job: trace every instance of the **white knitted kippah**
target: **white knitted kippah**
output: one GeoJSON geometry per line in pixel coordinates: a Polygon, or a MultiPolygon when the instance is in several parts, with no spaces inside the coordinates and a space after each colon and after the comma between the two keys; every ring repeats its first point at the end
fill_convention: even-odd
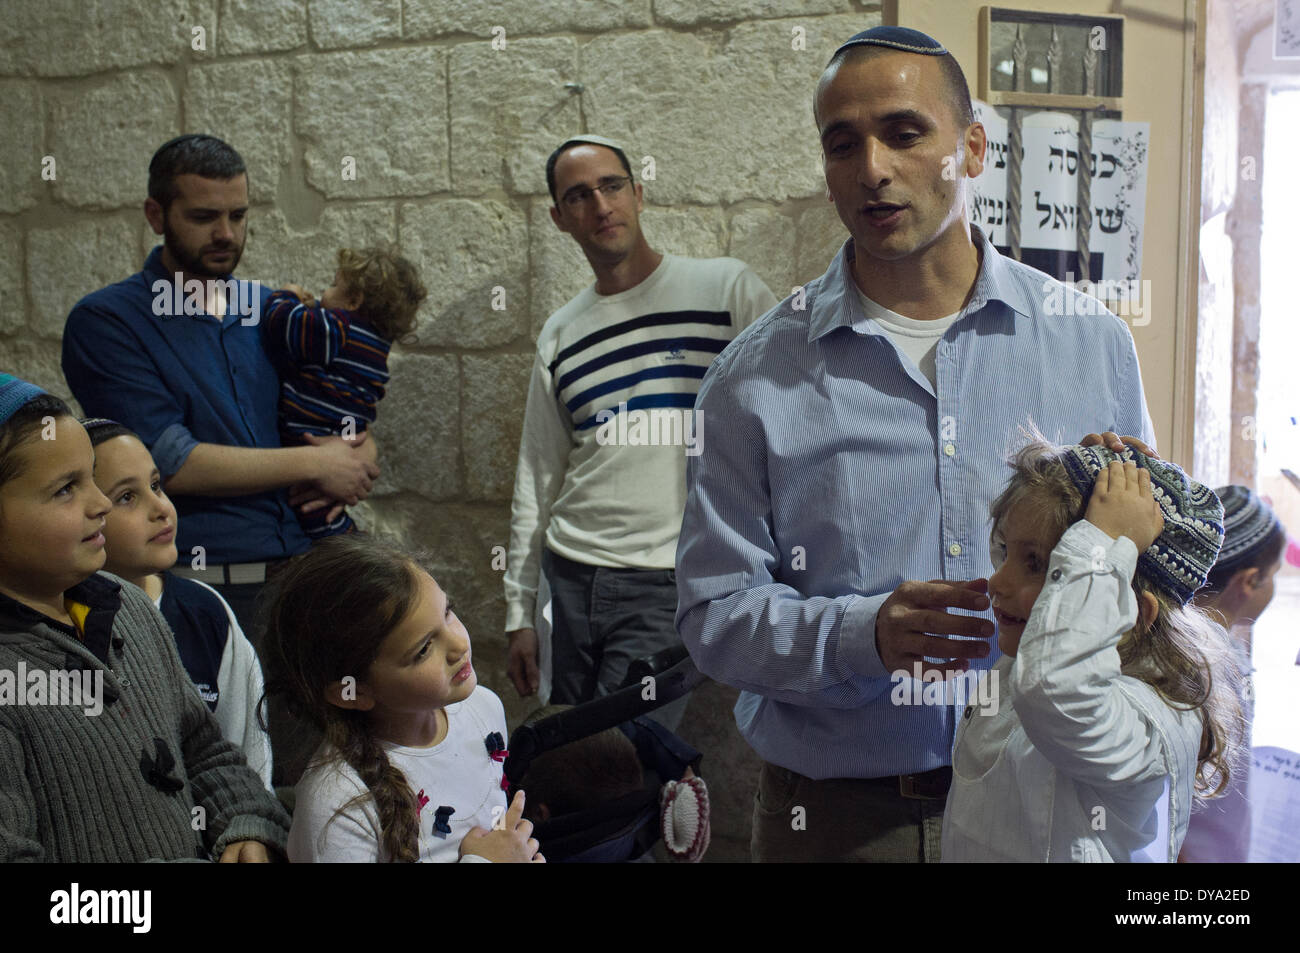
{"type": "Polygon", "coordinates": [[[666,850],[674,859],[697,863],[706,851],[710,838],[709,802],[707,789],[701,777],[692,777],[681,781],[669,781],[661,788],[660,801],[661,807],[660,824],[666,850]]]}

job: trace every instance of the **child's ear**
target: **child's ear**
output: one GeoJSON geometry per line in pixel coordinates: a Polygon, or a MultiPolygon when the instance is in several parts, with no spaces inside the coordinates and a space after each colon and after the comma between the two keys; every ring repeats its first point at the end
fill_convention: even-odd
{"type": "Polygon", "coordinates": [[[350,676],[341,680],[330,683],[325,690],[325,698],[331,704],[344,709],[366,711],[374,709],[375,701],[364,682],[360,682],[350,676]]]}
{"type": "Polygon", "coordinates": [[[1159,612],[1159,603],[1155,595],[1149,592],[1141,592],[1139,599],[1139,618],[1144,632],[1154,624],[1159,612]]]}
{"type": "Polygon", "coordinates": [[[1253,567],[1248,569],[1242,570],[1235,575],[1234,579],[1240,581],[1241,588],[1247,592],[1252,593],[1259,587],[1260,583],[1261,570],[1257,567],[1253,567]]]}

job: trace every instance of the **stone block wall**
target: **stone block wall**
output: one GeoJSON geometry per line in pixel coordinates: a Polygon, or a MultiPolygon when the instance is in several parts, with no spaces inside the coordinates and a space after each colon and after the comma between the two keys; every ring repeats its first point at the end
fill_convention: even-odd
{"type": "MultiPolygon", "coordinates": [[[[135,272],[156,240],[142,214],[148,158],[162,141],[185,132],[214,133],[238,148],[248,164],[251,202],[247,247],[237,275],[277,286],[291,280],[319,292],[333,275],[336,249],[388,238],[416,262],[430,291],[413,343],[394,350],[390,391],[379,411],[382,478],[357,518],[433,554],[434,574],[454,595],[474,639],[481,679],[503,697],[513,726],[528,709],[505,679],[502,588],[491,550],[508,542],[509,504],[532,348],[545,317],[593,279],[575,243],[550,223],[543,163],[553,147],[572,133],[595,132],[623,142],[646,189],[645,229],[655,249],[696,256],[732,255],[748,262],[779,297],[821,273],[846,234],[825,197],[810,102],[816,79],[839,41],[881,21],[880,5],[846,0],[500,0],[10,0],[0,21],[0,100],[6,135],[0,138],[0,366],[67,397],[59,363],[63,319],[82,294],[135,272]],[[497,288],[504,289],[505,310],[490,306],[497,288]]],[[[718,856],[739,856],[747,835],[755,762],[732,725],[729,689],[702,693],[682,731],[732,776],[715,778],[718,856]]]]}

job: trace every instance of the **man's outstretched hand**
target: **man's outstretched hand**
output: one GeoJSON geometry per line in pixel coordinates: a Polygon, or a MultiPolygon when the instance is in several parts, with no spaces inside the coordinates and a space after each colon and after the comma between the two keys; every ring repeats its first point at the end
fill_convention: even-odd
{"type": "Polygon", "coordinates": [[[940,580],[903,582],[890,594],[877,613],[875,634],[877,650],[882,662],[890,672],[901,671],[912,673],[919,662],[922,674],[936,671],[945,676],[965,671],[969,666],[969,659],[985,658],[990,652],[989,643],[975,640],[994,636],[994,624],[987,619],[948,613],[950,607],[982,612],[989,608],[988,580],[983,578],[962,582],[940,580]],[[947,660],[941,663],[929,662],[926,657],[947,660]],[[951,639],[950,635],[966,636],[968,639],[951,639]]]}

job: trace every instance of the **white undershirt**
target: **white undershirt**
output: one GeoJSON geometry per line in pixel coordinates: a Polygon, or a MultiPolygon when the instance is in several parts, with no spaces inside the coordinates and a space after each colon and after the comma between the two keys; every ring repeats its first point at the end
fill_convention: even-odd
{"type": "Polygon", "coordinates": [[[854,289],[857,293],[865,316],[876,321],[889,337],[923,374],[934,389],[936,380],[935,354],[938,341],[960,315],[960,311],[941,318],[930,320],[920,320],[909,318],[885,308],[868,297],[855,284],[854,289]]]}

